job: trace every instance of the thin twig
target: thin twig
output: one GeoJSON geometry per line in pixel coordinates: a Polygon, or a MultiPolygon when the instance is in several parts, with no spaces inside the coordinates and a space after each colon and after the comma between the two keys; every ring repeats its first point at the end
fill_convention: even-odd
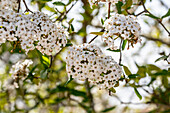
{"type": "MultiPolygon", "coordinates": [[[[160,19],[156,19],[158,22],[159,23],[161,24],[163,28],[167,31],[167,32],[170,37],[170,33],[166,27],[162,24],[162,20],[160,19]]],[[[141,0],[142,5],[145,11],[146,12],[150,14],[150,15],[154,15],[152,13],[147,10],[143,1],[144,0],[141,0]]]]}
{"type": "Polygon", "coordinates": [[[91,93],[90,89],[91,89],[88,81],[88,77],[86,80],[86,88],[88,95],[88,96],[90,100],[90,106],[92,109],[92,113],[95,113],[94,104],[93,99],[93,95],[91,93]]]}
{"type": "Polygon", "coordinates": [[[110,17],[110,12],[111,2],[109,2],[108,5],[108,20],[110,17]]]}
{"type": "Polygon", "coordinates": [[[33,13],[34,12],[30,10],[27,5],[25,1],[26,0],[23,0],[23,2],[26,8],[25,12],[29,12],[33,13]]]}
{"type": "Polygon", "coordinates": [[[59,20],[61,21],[65,18],[67,14],[73,7],[74,5],[75,7],[75,4],[79,1],[77,1],[73,4],[72,5],[65,13],[60,13],[60,15],[55,21],[59,20]],[[62,18],[61,17],[64,15],[64,17],[62,18]],[[60,19],[60,18],[61,18],[61,19],[60,19]]]}
{"type": "Polygon", "coordinates": [[[20,4],[21,0],[16,1],[18,2],[18,8],[17,12],[19,13],[20,8],[20,4]]]}
{"type": "Polygon", "coordinates": [[[145,10],[135,15],[136,17],[146,12],[145,10]]]}
{"type": "Polygon", "coordinates": [[[120,45],[119,48],[120,52],[119,65],[121,65],[122,57],[122,50],[121,52],[122,44],[123,40],[121,39],[120,45]]]}
{"type": "MultiPolygon", "coordinates": [[[[92,43],[98,36],[97,34],[92,40],[88,42],[88,44],[92,43]]],[[[103,29],[99,32],[104,32],[106,30],[103,29]]]]}
{"type": "Polygon", "coordinates": [[[166,45],[169,46],[170,46],[170,41],[168,42],[165,41],[160,39],[154,38],[150,36],[143,35],[139,35],[149,40],[161,42],[161,43],[166,45]]]}

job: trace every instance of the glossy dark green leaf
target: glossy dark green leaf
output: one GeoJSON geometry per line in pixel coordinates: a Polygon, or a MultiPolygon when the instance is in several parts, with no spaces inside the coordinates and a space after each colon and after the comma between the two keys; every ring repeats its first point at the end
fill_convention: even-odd
{"type": "Polygon", "coordinates": [[[67,42],[66,47],[72,46],[74,44],[70,43],[68,43],[67,42]]]}
{"type": "Polygon", "coordinates": [[[145,15],[150,17],[154,19],[160,19],[160,18],[155,16],[151,14],[145,14],[145,15]]]}
{"type": "Polygon", "coordinates": [[[116,93],[116,91],[113,87],[108,90],[112,92],[112,93],[116,93]]]}
{"type": "Polygon", "coordinates": [[[164,60],[168,58],[168,56],[163,56],[155,60],[155,62],[162,60],[164,60]]]}
{"type": "Polygon", "coordinates": [[[103,113],[108,112],[115,109],[116,107],[117,106],[112,106],[114,107],[106,108],[106,109],[101,112],[103,113]]]}
{"type": "Polygon", "coordinates": [[[166,18],[166,17],[170,16],[170,8],[167,13],[163,16],[160,18],[166,18]]]}
{"type": "Polygon", "coordinates": [[[124,40],[122,46],[122,50],[124,50],[127,43],[127,40],[124,40]]]}
{"type": "Polygon", "coordinates": [[[54,102],[50,104],[53,104],[51,105],[55,104],[54,105],[58,103],[62,102],[64,100],[68,98],[66,97],[62,97],[64,98],[58,98],[54,99],[54,102]]]}
{"type": "Polygon", "coordinates": [[[104,21],[101,17],[101,21],[102,25],[104,25],[104,21]]]}
{"type": "Polygon", "coordinates": [[[90,34],[99,35],[103,35],[104,32],[90,32],[90,34]]]}
{"type": "Polygon", "coordinates": [[[111,48],[106,49],[113,52],[120,52],[120,49],[114,50],[109,49],[111,48]]]}
{"type": "Polygon", "coordinates": [[[123,9],[127,9],[130,8],[133,3],[133,1],[131,0],[126,0],[126,2],[122,7],[123,9]]]}
{"type": "Polygon", "coordinates": [[[134,90],[136,94],[141,101],[142,97],[138,91],[137,88],[134,87],[134,90]]]}
{"type": "Polygon", "coordinates": [[[137,74],[132,74],[128,76],[130,79],[133,79],[141,75],[137,74]]]}
{"type": "Polygon", "coordinates": [[[117,4],[116,2],[116,7],[119,15],[120,14],[122,13],[121,8],[123,5],[124,4],[120,1],[119,0],[117,4]]]}
{"type": "Polygon", "coordinates": [[[70,26],[72,31],[74,31],[74,26],[71,24],[70,26]]]}
{"type": "Polygon", "coordinates": [[[162,70],[162,71],[157,72],[152,75],[161,76],[170,76],[170,71],[166,70],[162,70]]]}
{"type": "Polygon", "coordinates": [[[66,82],[64,86],[67,86],[73,79],[71,75],[70,78],[70,79],[66,82]]]}
{"type": "Polygon", "coordinates": [[[62,2],[58,1],[53,3],[55,5],[61,6],[65,6],[66,5],[62,2]]]}
{"type": "Polygon", "coordinates": [[[129,75],[133,75],[132,74],[128,68],[127,66],[123,66],[123,68],[125,72],[125,74],[129,76],[129,75]]]}

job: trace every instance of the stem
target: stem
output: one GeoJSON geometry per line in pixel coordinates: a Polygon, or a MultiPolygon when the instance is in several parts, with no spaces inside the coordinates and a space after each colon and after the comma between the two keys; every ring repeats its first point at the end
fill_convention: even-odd
{"type": "Polygon", "coordinates": [[[92,108],[92,113],[95,113],[94,104],[93,99],[93,95],[91,93],[90,89],[91,89],[88,81],[88,77],[86,80],[86,88],[88,95],[88,96],[90,100],[90,108],[92,108]]]}
{"type": "MultiPolygon", "coordinates": [[[[91,41],[90,40],[88,44],[91,44],[98,36],[97,34],[91,41]]],[[[106,30],[103,29],[99,32],[104,32],[106,30]]]]}
{"type": "Polygon", "coordinates": [[[18,8],[17,13],[19,13],[20,8],[20,4],[21,0],[16,1],[18,2],[18,8]]]}
{"type": "Polygon", "coordinates": [[[119,48],[120,52],[119,65],[121,65],[122,57],[122,50],[121,52],[122,44],[123,40],[121,39],[120,45],[119,48]]]}
{"type": "MultiPolygon", "coordinates": [[[[158,22],[159,23],[161,24],[163,28],[167,31],[167,32],[170,37],[170,33],[167,28],[163,25],[161,20],[160,19],[156,19],[158,22]]],[[[141,0],[141,2],[145,12],[150,13],[148,14],[153,15],[152,13],[147,10],[144,4],[143,0],[141,0]]]]}
{"type": "Polygon", "coordinates": [[[109,2],[108,5],[108,20],[110,17],[110,12],[111,2],[109,2]]]}
{"type": "Polygon", "coordinates": [[[136,17],[146,12],[145,10],[135,15],[136,17]]]}
{"type": "Polygon", "coordinates": [[[149,40],[161,42],[161,43],[166,45],[170,47],[170,42],[167,42],[163,40],[155,38],[149,36],[143,35],[139,35],[149,40]]]}
{"type": "Polygon", "coordinates": [[[60,14],[60,16],[54,21],[60,20],[61,21],[65,18],[67,13],[74,7],[72,6],[76,6],[74,5],[79,1],[77,1],[73,4],[72,5],[65,13],[62,13],[58,11],[60,14]],[[60,17],[65,16],[62,18],[60,17]]]}
{"type": "Polygon", "coordinates": [[[23,0],[23,2],[26,8],[25,12],[29,12],[33,13],[34,12],[30,10],[27,5],[25,1],[26,0],[23,0]]]}

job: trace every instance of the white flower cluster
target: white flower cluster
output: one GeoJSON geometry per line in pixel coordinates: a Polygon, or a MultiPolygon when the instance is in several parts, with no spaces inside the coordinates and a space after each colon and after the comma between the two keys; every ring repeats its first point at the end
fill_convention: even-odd
{"type": "Polygon", "coordinates": [[[117,2],[121,0],[88,0],[91,7],[95,4],[97,4],[99,2],[105,2],[109,3],[109,2],[114,5],[114,4],[119,3],[117,2]]]}
{"type": "Polygon", "coordinates": [[[141,32],[141,28],[139,23],[137,22],[136,17],[135,17],[131,15],[126,16],[121,14],[115,14],[115,15],[106,20],[104,24],[105,30],[104,34],[102,36],[102,40],[108,45],[111,50],[113,50],[117,49],[117,46],[115,46],[114,41],[119,38],[123,39],[124,40],[128,40],[129,44],[130,42],[132,46],[138,42],[142,41],[141,40],[139,36],[140,32],[141,32]]]}
{"type": "Polygon", "coordinates": [[[16,88],[18,88],[18,84],[17,86],[18,83],[16,81],[21,79],[24,80],[27,76],[29,73],[29,69],[28,68],[32,63],[33,65],[33,61],[31,60],[25,59],[27,60],[22,61],[18,61],[15,65],[12,65],[12,67],[9,73],[11,74],[14,81],[15,81],[14,84],[16,88]]]}
{"type": "Polygon", "coordinates": [[[3,43],[5,43],[6,40],[11,41],[19,41],[21,45],[21,48],[25,50],[26,54],[31,50],[35,49],[36,48],[43,54],[51,55],[53,52],[56,53],[57,53],[66,45],[67,41],[67,33],[63,27],[59,24],[56,25],[50,20],[48,16],[43,13],[39,12],[36,12],[32,14],[15,13],[14,11],[10,10],[0,10],[0,44],[3,43]]]}
{"type": "Polygon", "coordinates": [[[17,1],[19,0],[0,0],[0,10],[9,9],[16,10],[18,8],[18,4],[17,1]]]}
{"type": "Polygon", "coordinates": [[[111,56],[104,56],[104,55],[100,49],[100,48],[95,45],[89,44],[82,44],[84,45],[70,47],[67,54],[66,60],[67,66],[66,64],[66,68],[69,78],[71,75],[73,79],[74,78],[83,81],[86,79],[88,79],[91,84],[93,84],[97,85],[102,89],[104,88],[109,89],[115,85],[116,81],[118,81],[120,78],[122,74],[122,72],[121,68],[114,60],[111,56]]]}

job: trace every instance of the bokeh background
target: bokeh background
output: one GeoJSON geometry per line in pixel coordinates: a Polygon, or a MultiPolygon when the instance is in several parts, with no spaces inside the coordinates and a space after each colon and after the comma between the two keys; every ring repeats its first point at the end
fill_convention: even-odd
{"type": "MultiPolygon", "coordinates": [[[[13,51],[13,46],[10,42],[0,45],[0,113],[44,113],[91,113],[95,112],[100,113],[104,112],[111,113],[159,113],[170,112],[170,58],[168,60],[168,54],[170,56],[170,36],[155,18],[142,14],[137,17],[142,29],[141,35],[142,39],[142,42],[135,45],[129,49],[122,50],[122,64],[127,67],[124,69],[125,77],[115,88],[116,91],[111,97],[108,91],[104,90],[100,90],[95,86],[89,86],[87,83],[73,80],[66,86],[65,85],[68,79],[65,67],[66,67],[65,59],[67,51],[67,47],[63,48],[59,53],[53,56],[53,62],[51,67],[49,73],[46,73],[46,69],[43,63],[45,61],[50,62],[50,56],[44,56],[35,50],[30,52],[26,56],[23,52],[19,52],[20,48],[16,48],[13,51]],[[21,84],[17,89],[13,84],[13,80],[9,72],[12,66],[21,59],[32,59],[34,63],[30,68],[32,76],[29,76],[27,80],[20,80],[21,84]]],[[[40,11],[46,13],[55,22],[61,22],[64,27],[69,31],[69,41],[68,46],[72,44],[76,45],[88,42],[96,35],[89,33],[91,32],[98,32],[103,28],[101,19],[105,21],[108,13],[108,4],[103,2],[90,8],[88,0],[26,0],[27,5],[31,11],[40,11]]],[[[170,4],[169,0],[146,0],[145,5],[150,12],[155,16],[160,18],[167,13],[170,7],[170,4]]],[[[98,45],[106,55],[110,55],[118,62],[120,57],[118,52],[108,51],[108,47],[101,41],[101,37],[99,36],[91,43],[98,45]]],[[[126,15],[129,13],[132,14],[137,14],[144,10],[139,0],[132,0],[133,4],[129,10],[128,8],[128,13],[122,8],[122,13],[126,15]]],[[[162,24],[170,31],[170,17],[168,16],[162,19],[162,24]]],[[[117,13],[117,9],[115,6],[111,6],[111,14],[117,13]]],[[[22,12],[24,12],[25,8],[23,3],[21,3],[22,12]]],[[[127,2],[121,1],[125,4],[127,2]]]]}

